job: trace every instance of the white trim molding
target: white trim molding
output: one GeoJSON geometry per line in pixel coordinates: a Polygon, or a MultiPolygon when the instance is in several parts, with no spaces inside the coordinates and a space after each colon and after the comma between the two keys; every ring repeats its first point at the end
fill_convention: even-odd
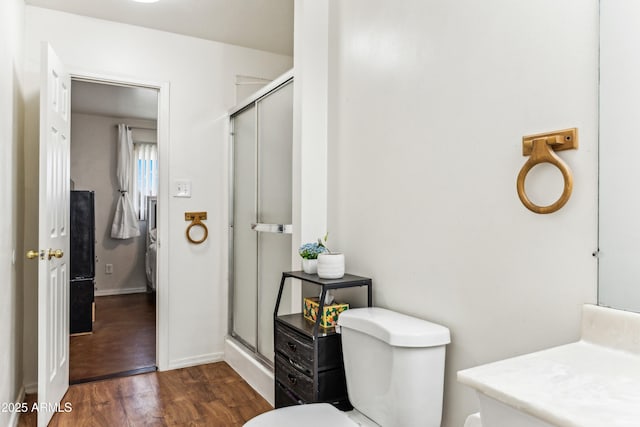
{"type": "MultiPolygon", "coordinates": [[[[170,120],[170,82],[152,81],[130,76],[116,76],[79,69],[70,70],[72,80],[79,81],[85,81],[126,86],[154,88],[158,90],[158,120],[157,139],[159,160],[163,166],[159,169],[158,205],[157,244],[157,257],[158,261],[156,291],[156,365],[160,371],[169,370],[169,289],[168,280],[169,274],[168,237],[169,223],[168,219],[170,198],[169,196],[170,144],[169,124],[170,120]]],[[[104,295],[103,291],[97,291],[97,296],[104,295]]]]}
{"type": "Polygon", "coordinates": [[[38,389],[38,385],[37,382],[32,382],[34,383],[30,383],[24,384],[24,393],[27,394],[32,394],[37,393],[38,389]]]}
{"type": "Polygon", "coordinates": [[[178,369],[188,367],[224,361],[224,353],[220,352],[215,352],[217,353],[212,353],[196,356],[173,360],[169,362],[168,370],[178,369]]]}
{"type": "MultiPolygon", "coordinates": [[[[8,427],[17,427],[18,425],[19,419],[22,412],[20,411],[12,411],[9,421],[8,427]]],[[[25,386],[22,386],[19,391],[16,399],[14,403],[19,406],[24,401],[25,397],[25,386]]],[[[37,384],[34,384],[35,389],[37,390],[37,384]]]]}
{"type": "Polygon", "coordinates": [[[275,405],[275,383],[273,371],[269,369],[258,361],[230,338],[225,338],[225,351],[224,356],[225,362],[231,366],[251,387],[273,406],[275,405]]]}
{"type": "Polygon", "coordinates": [[[139,287],[137,288],[113,289],[96,290],[93,294],[97,297],[104,296],[123,295],[141,293],[145,293],[148,289],[145,287],[139,287]]]}

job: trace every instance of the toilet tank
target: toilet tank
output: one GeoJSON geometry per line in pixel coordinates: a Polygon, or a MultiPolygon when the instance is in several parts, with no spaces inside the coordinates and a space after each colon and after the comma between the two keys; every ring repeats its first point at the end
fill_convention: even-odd
{"type": "Polygon", "coordinates": [[[341,334],[348,394],[351,402],[355,409],[383,427],[401,427],[416,426],[437,427],[441,426],[444,375],[445,347],[451,340],[448,328],[424,320],[377,307],[352,309],[339,314],[338,329],[341,334]]]}

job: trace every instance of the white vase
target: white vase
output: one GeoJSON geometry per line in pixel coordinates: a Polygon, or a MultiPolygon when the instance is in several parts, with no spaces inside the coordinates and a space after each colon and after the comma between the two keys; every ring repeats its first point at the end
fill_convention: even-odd
{"type": "Polygon", "coordinates": [[[302,267],[304,272],[308,274],[316,274],[317,270],[317,259],[307,259],[303,258],[302,261],[302,267]]]}
{"type": "Polygon", "coordinates": [[[329,279],[334,279],[343,278],[345,271],[345,258],[343,253],[324,253],[318,255],[317,273],[320,278],[329,279]]]}

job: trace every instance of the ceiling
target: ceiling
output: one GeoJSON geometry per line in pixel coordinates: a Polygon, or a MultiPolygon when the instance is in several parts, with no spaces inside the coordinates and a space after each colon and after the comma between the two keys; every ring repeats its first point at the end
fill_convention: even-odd
{"type": "Polygon", "coordinates": [[[156,29],[211,40],[292,56],[293,52],[293,34],[294,0],[161,0],[157,3],[139,3],[129,0],[24,0],[27,4],[96,18],[156,29]]]}
{"type": "Polygon", "coordinates": [[[157,120],[158,106],[158,93],[156,89],[137,87],[128,87],[80,81],[73,81],[71,92],[71,109],[73,113],[81,113],[115,117],[157,120]]]}

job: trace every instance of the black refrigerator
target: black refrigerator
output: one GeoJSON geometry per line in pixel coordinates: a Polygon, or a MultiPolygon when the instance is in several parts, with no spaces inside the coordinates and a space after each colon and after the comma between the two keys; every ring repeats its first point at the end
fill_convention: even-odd
{"type": "Polygon", "coordinates": [[[80,334],[92,332],[94,307],[95,264],[95,195],[93,191],[71,191],[70,200],[70,334],[80,334]]]}

